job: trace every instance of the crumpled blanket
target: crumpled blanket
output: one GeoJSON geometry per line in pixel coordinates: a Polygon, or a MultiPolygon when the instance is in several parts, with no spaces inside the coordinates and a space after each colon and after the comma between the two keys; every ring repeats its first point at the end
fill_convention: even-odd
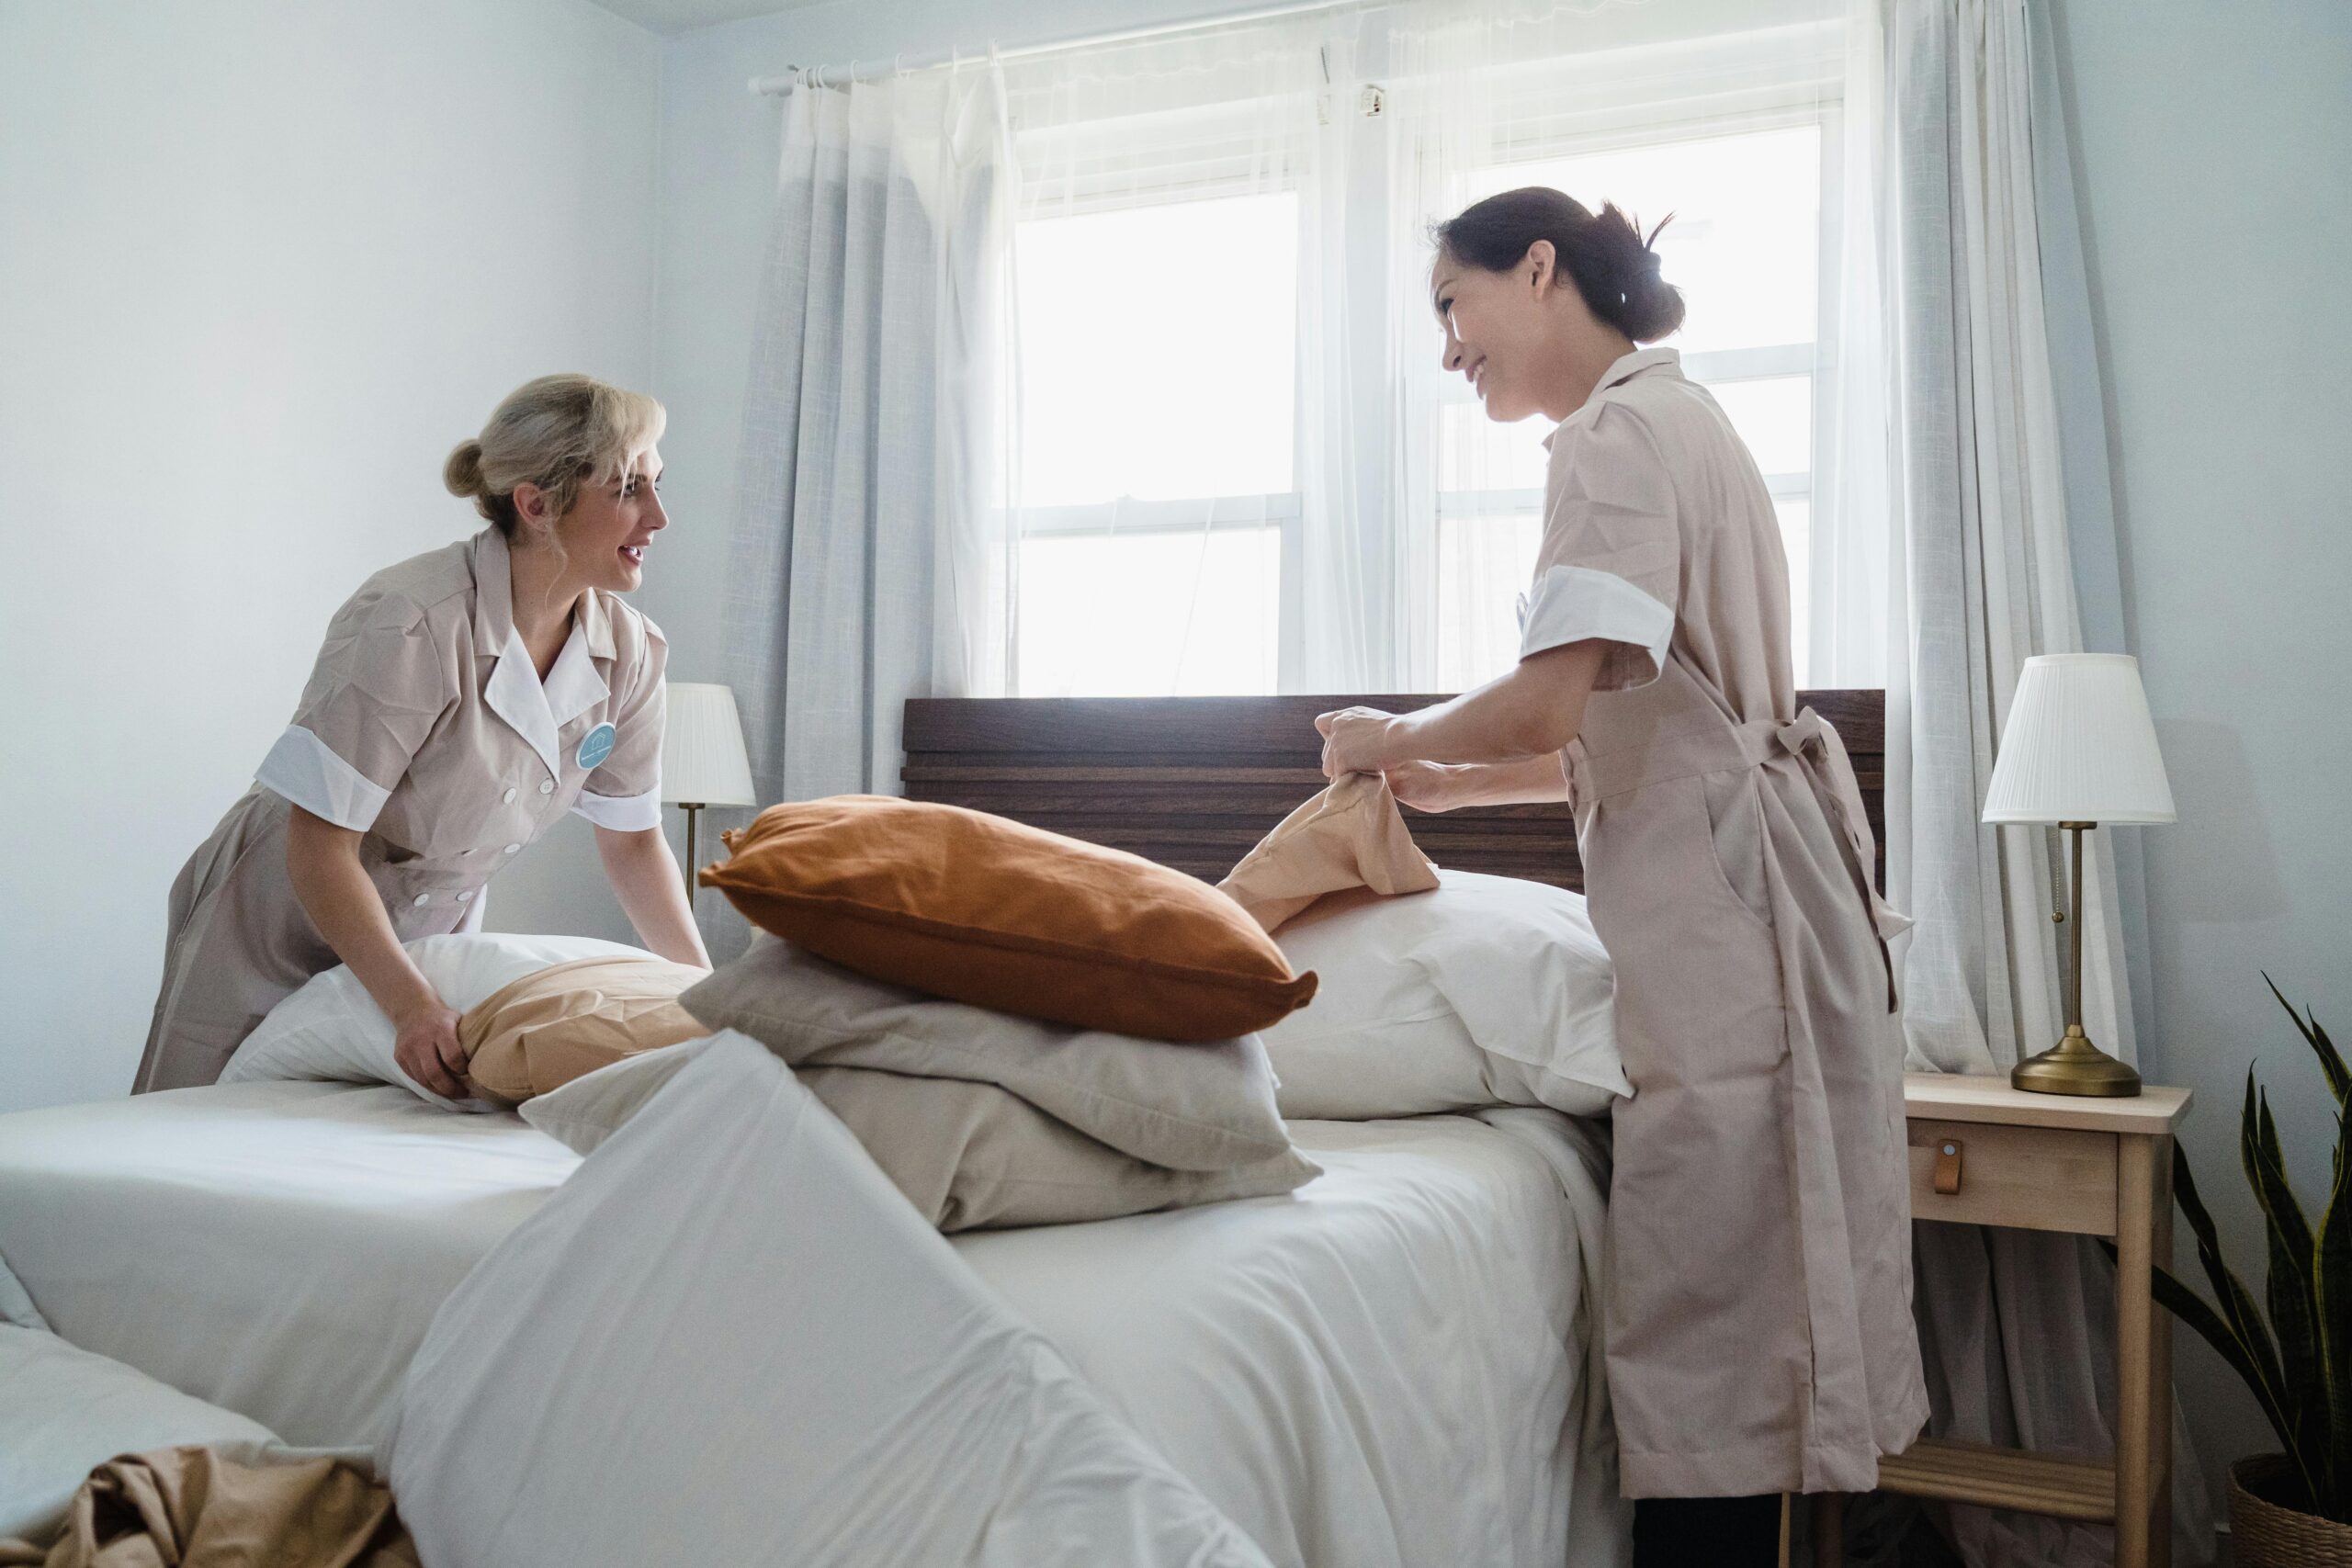
{"type": "Polygon", "coordinates": [[[62,1534],[45,1548],[22,1540],[0,1541],[0,1568],[419,1568],[419,1557],[395,1511],[390,1492],[364,1469],[340,1458],[320,1457],[246,1463],[198,1446],[118,1457],[96,1469],[73,1498],[62,1534]]]}
{"type": "Polygon", "coordinates": [[[1378,773],[1347,773],[1289,815],[1218,884],[1271,934],[1327,894],[1364,886],[1383,896],[1430,891],[1440,886],[1436,866],[1415,845],[1385,778],[1378,773]]]}

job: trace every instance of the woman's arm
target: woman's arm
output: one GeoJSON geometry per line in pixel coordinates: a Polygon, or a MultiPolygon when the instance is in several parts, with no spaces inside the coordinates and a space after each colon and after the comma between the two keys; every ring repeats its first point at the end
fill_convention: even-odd
{"type": "Polygon", "coordinates": [[[1316,724],[1325,739],[1323,771],[1331,779],[1349,772],[1383,772],[1414,761],[1464,764],[1521,761],[1559,752],[1579,731],[1584,711],[1609,643],[1590,638],[1531,654],[1499,678],[1448,702],[1408,715],[1393,716],[1363,707],[1320,716],[1316,724]]]}
{"type": "Polygon", "coordinates": [[[297,898],[331,948],[348,965],[396,1028],[395,1057],[401,1066],[427,1089],[449,1098],[462,1098],[467,1060],[457,1035],[458,1014],[446,1004],[401,945],[379,893],[359,862],[360,832],[328,822],[297,805],[288,810],[287,867],[297,898]]]}
{"type": "Polygon", "coordinates": [[[1438,813],[1474,807],[1559,803],[1569,799],[1569,786],[1561,752],[1549,752],[1515,761],[1460,764],[1411,761],[1388,769],[1385,774],[1397,801],[1423,812],[1438,813]]]}
{"type": "Polygon", "coordinates": [[[709,970],[712,964],[695,923],[679,869],[660,828],[628,832],[597,826],[595,832],[598,850],[610,883],[635,931],[648,948],[671,961],[709,970]]]}

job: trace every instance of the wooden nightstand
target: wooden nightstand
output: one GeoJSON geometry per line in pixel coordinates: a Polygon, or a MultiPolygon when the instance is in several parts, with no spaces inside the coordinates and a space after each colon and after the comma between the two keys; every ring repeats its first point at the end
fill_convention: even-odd
{"type": "MultiPolygon", "coordinates": [[[[1914,1218],[2111,1237],[2117,1247],[2118,1449],[2113,1464],[1927,1438],[1881,1465],[1882,1490],[2116,1524],[2116,1568],[2165,1568],[2171,1551],[2171,1319],[2154,1307],[2149,1290],[2152,1263],[2170,1260],[2172,1138],[2191,1100],[2186,1089],[2149,1087],[2137,1098],[2088,1099],[2019,1092],[2004,1078],[1916,1074],[1905,1078],[1914,1218]]],[[[1836,1498],[1816,1502],[1815,1538],[1819,1563],[1838,1562],[1842,1508],[1836,1498]]]]}

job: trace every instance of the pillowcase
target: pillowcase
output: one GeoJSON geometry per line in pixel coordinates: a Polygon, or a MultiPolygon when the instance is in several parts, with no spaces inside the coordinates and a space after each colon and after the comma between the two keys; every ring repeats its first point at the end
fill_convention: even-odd
{"type": "Polygon", "coordinates": [[[462,1015],[457,1033],[469,1063],[468,1082],[480,1097],[511,1107],[627,1056],[706,1035],[710,1032],[677,1004],[678,994],[706,977],[706,970],[645,954],[587,957],[537,970],[510,984],[462,1015]]]}
{"type": "Polygon", "coordinates": [[[1244,910],[1201,881],[1138,857],[964,808],[878,796],[851,795],[767,808],[749,829],[725,835],[732,858],[702,872],[702,882],[721,888],[752,924],[868,976],[1006,1013],[1140,1037],[1188,1042],[1220,1042],[1261,1029],[1304,1005],[1316,989],[1313,975],[1294,976],[1282,953],[1244,910]]]}
{"type": "MultiPolygon", "coordinates": [[[[1047,1341],[1016,1318],[890,1188],[845,1132],[769,1053],[731,1033],[696,1046],[686,1068],[478,1264],[442,1303],[412,1361],[382,1463],[423,1561],[441,1568],[578,1568],[692,1560],[721,1565],[822,1562],[843,1568],[953,1563],[979,1568],[1111,1560],[1136,1568],[1264,1568],[1266,1557],[1123,1423],[1047,1341]]],[[[532,1104],[540,1108],[594,1080],[586,1077],[532,1104]]],[[[645,1055],[605,1071],[641,1069],[645,1055]]]]}
{"type": "Polygon", "coordinates": [[[1177,1047],[1109,1032],[1060,1027],[929,996],[863,976],[763,933],[745,953],[681,996],[681,1005],[711,1030],[736,1029],[766,1045],[793,1068],[857,1067],[927,1078],[954,1078],[995,1085],[1114,1150],[1174,1170],[1222,1170],[1274,1158],[1291,1149],[1265,1050],[1255,1036],[1177,1047]]]}
{"type": "Polygon", "coordinates": [[[1384,773],[1348,773],[1289,815],[1216,886],[1272,933],[1328,894],[1363,886],[1385,896],[1430,891],[1439,886],[1435,865],[1415,845],[1384,773]]]}
{"type": "MultiPolygon", "coordinates": [[[[425,1089],[401,1069],[392,1056],[397,1031],[348,967],[342,964],[319,974],[277,1003],[232,1055],[218,1081],[300,1079],[399,1084],[440,1105],[477,1111],[497,1109],[482,1101],[450,1101],[425,1089]]],[[[446,1003],[463,1014],[515,981],[556,964],[598,956],[654,957],[639,949],[593,938],[497,933],[451,933],[407,942],[406,951],[446,1003]]]]}
{"type": "MultiPolygon", "coordinates": [[[[1294,1150],[1227,1170],[1174,1170],[1136,1159],[1079,1133],[1001,1088],[966,1079],[916,1077],[854,1066],[802,1069],[799,1079],[848,1127],[885,1175],[927,1220],[943,1231],[1083,1222],[1292,1190],[1321,1172],[1294,1150]]],[[[595,1150],[704,1051],[720,1035],[631,1056],[522,1104],[521,1118],[583,1156],[595,1150]]]]}
{"type": "Polygon", "coordinates": [[[63,1523],[69,1503],[93,1470],[119,1455],[179,1446],[218,1446],[233,1456],[257,1458],[279,1446],[275,1433],[243,1416],[199,1401],[122,1363],[78,1347],[43,1329],[0,1324],[0,1382],[8,1414],[0,1423],[0,1538],[45,1539],[63,1523]]]}
{"type": "Polygon", "coordinates": [[[1391,899],[1356,892],[1331,895],[1283,928],[1278,940],[1295,964],[1316,967],[1324,982],[1313,1004],[1261,1036],[1280,1080],[1279,1107],[1287,1117],[1358,1120],[1430,1113],[1489,1105],[1546,1105],[1572,1115],[1598,1115],[1633,1090],[1624,1075],[1614,1032],[1612,969],[1590,923],[1582,896],[1522,879],[1444,870],[1434,892],[1391,899]]]}

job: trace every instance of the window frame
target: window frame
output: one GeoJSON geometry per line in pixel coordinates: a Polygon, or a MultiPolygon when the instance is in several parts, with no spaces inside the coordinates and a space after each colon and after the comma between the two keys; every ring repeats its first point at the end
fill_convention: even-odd
{"type": "MultiPolygon", "coordinates": [[[[1824,27],[1807,23],[1801,29],[1821,39],[1812,59],[1771,60],[1743,33],[1654,47],[1651,56],[1669,63],[1652,82],[1677,83],[1676,88],[1596,109],[1582,101],[1549,117],[1563,123],[1531,138],[1519,119],[1498,130],[1498,156],[1486,166],[1544,163],[1581,153],[1666,144],[1810,124],[1819,128],[1815,331],[1811,341],[1684,355],[1685,374],[1709,386],[1804,375],[1810,378],[1811,449],[1806,470],[1764,476],[1773,501],[1807,502],[1813,540],[1822,534],[1826,448],[1834,412],[1843,229],[1843,86],[1824,27]],[[1661,114],[1666,101],[1685,108],[1661,114]]],[[[1352,388],[1332,389],[1327,410],[1345,431],[1358,480],[1383,476],[1366,502],[1384,514],[1390,560],[1379,619],[1393,628],[1389,683],[1397,690],[1427,687],[1437,671],[1444,595],[1439,578],[1440,532],[1449,521],[1474,515],[1542,511],[1542,490],[1442,490],[1431,445],[1441,408],[1476,400],[1470,390],[1386,342],[1376,345],[1393,368],[1384,396],[1405,417],[1362,428],[1365,400],[1352,388]]],[[[1019,508],[1016,538],[1086,538],[1275,527],[1280,536],[1273,693],[1295,691],[1305,662],[1306,522],[1310,487],[1329,477],[1309,471],[1309,268],[1296,275],[1292,490],[1282,492],[1019,508]]],[[[1350,174],[1353,191],[1389,187],[1407,151],[1379,120],[1378,84],[1324,94],[1323,116],[1347,115],[1346,155],[1373,163],[1350,174]]],[[[1136,179],[1117,192],[1096,185],[1061,214],[1182,204],[1232,189],[1220,178],[1136,179]]],[[[1361,222],[1351,209],[1341,225],[1340,252],[1352,276],[1385,277],[1395,255],[1386,223],[1361,222]]],[[[1370,297],[1330,321],[1329,330],[1358,333],[1375,321],[1384,338],[1402,329],[1385,301],[1370,297]]],[[[1298,164],[1258,190],[1298,190],[1302,235],[1309,218],[1298,164]]],[[[1532,68],[1556,65],[1566,76],[1585,69],[1583,56],[1500,68],[1523,85],[1532,68]]],[[[1809,543],[1804,601],[1818,606],[1823,558],[1809,543]]],[[[1804,669],[1815,635],[1808,619],[1792,627],[1798,669],[1804,669]]],[[[1371,10],[1343,24],[1376,30],[1380,15],[1371,10]]],[[[1020,692],[1017,653],[1009,690],[1020,692]]],[[[1020,214],[1018,224],[1055,212],[1020,214]]]]}

